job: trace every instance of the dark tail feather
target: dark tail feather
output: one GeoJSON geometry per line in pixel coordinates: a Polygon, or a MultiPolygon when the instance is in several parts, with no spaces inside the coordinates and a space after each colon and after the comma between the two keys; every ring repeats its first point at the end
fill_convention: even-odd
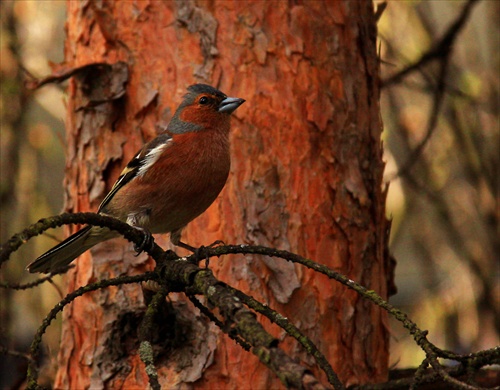
{"type": "Polygon", "coordinates": [[[49,273],[59,269],[70,264],[78,256],[98,243],[106,240],[110,238],[102,228],[95,228],[91,226],[87,226],[72,235],[42,255],[26,267],[30,273],[42,272],[49,273]]]}

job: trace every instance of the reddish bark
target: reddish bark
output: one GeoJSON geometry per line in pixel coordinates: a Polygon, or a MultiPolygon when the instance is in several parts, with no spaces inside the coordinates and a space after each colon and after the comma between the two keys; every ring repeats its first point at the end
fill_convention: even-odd
{"type": "MultiPolygon", "coordinates": [[[[375,21],[371,3],[346,0],[335,2],[256,2],[236,1],[162,2],[145,0],[134,2],[68,2],[68,14],[65,69],[95,63],[125,61],[129,71],[125,97],[118,99],[111,92],[112,101],[81,109],[87,102],[81,88],[90,78],[70,81],[68,106],[67,189],[67,211],[94,211],[124,166],[142,144],[156,135],[170,118],[187,86],[197,81],[214,85],[229,95],[248,99],[233,118],[231,175],[217,203],[188,227],[183,238],[192,245],[208,244],[219,239],[229,243],[259,244],[292,251],[332,267],[386,297],[387,287],[387,232],[382,185],[381,130],[378,102],[379,84],[375,21]]],[[[268,304],[297,324],[323,351],[345,384],[383,381],[387,375],[388,344],[386,314],[347,289],[315,273],[275,259],[234,256],[212,261],[210,265],[217,277],[268,304]]],[[[99,387],[146,388],[147,378],[129,332],[136,325],[144,304],[139,286],[123,286],[85,295],[65,311],[56,387],[69,388],[99,387]]],[[[177,328],[187,329],[184,342],[157,361],[164,388],[196,381],[197,387],[228,388],[274,388],[280,385],[271,372],[186,305],[180,295],[171,298],[178,311],[177,328]]],[[[151,266],[144,257],[134,258],[132,248],[115,239],[82,256],[68,279],[69,290],[97,279],[141,272],[151,266]]],[[[285,349],[314,367],[312,359],[276,327],[268,326],[273,333],[283,338],[285,349]]],[[[123,76],[112,72],[110,84],[123,82],[123,76]]]]}

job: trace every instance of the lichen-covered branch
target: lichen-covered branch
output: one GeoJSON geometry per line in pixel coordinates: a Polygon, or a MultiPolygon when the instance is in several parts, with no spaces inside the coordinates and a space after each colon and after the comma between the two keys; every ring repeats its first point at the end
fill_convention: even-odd
{"type": "MultiPolygon", "coordinates": [[[[196,302],[194,295],[204,295],[210,304],[218,309],[220,320],[201,304],[197,305],[206,316],[252,352],[263,363],[273,371],[286,387],[302,389],[320,389],[324,387],[308,370],[297,363],[279,348],[279,341],[269,334],[257,320],[255,313],[245,306],[265,315],[295,337],[317,361],[328,377],[331,384],[338,389],[344,388],[326,359],[312,342],[287,320],[263,304],[216,279],[211,270],[198,267],[197,262],[201,259],[230,254],[258,254],[279,258],[299,264],[321,273],[355,291],[361,296],[382,308],[404,325],[427,356],[409,384],[427,383],[437,377],[455,387],[469,390],[478,388],[456,377],[466,372],[473,373],[483,366],[500,362],[500,347],[465,355],[442,350],[427,340],[427,332],[419,328],[407,315],[384,300],[375,292],[367,289],[345,276],[323,265],[290,252],[259,246],[237,245],[226,245],[201,249],[187,258],[181,258],[171,251],[164,251],[154,243],[147,251],[155,260],[157,264],[155,271],[135,276],[125,276],[104,280],[84,286],[67,295],[48,313],[35,335],[31,346],[28,370],[28,389],[37,388],[38,373],[36,363],[43,334],[59,312],[75,299],[89,292],[108,287],[153,280],[160,286],[160,290],[150,302],[138,334],[140,340],[139,353],[145,365],[151,388],[160,389],[154,358],[152,342],[157,326],[155,319],[161,304],[169,292],[184,292],[196,302]],[[438,357],[458,361],[459,365],[451,372],[439,362],[438,357]]],[[[137,244],[143,243],[144,233],[118,220],[91,213],[61,214],[41,220],[13,237],[0,248],[0,265],[9,259],[10,255],[28,240],[50,228],[69,223],[87,223],[110,228],[117,231],[127,239],[137,244]]],[[[51,278],[45,278],[24,287],[28,288],[51,278]]],[[[394,382],[390,385],[397,386],[404,382],[394,382]]],[[[382,388],[375,385],[369,388],[382,388]]]]}

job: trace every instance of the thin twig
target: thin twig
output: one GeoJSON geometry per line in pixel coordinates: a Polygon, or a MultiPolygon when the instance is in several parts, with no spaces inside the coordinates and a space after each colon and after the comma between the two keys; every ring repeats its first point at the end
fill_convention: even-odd
{"type": "Polygon", "coordinates": [[[461,31],[464,27],[471,13],[473,6],[479,3],[479,0],[469,0],[464,6],[458,18],[450,25],[445,34],[437,44],[432,48],[426,52],[414,63],[382,82],[382,87],[388,87],[399,83],[408,75],[419,70],[429,62],[433,60],[448,56],[454,42],[461,31]]]}
{"type": "Polygon", "coordinates": [[[287,319],[277,312],[269,307],[263,304],[255,299],[232,287],[228,286],[233,293],[244,303],[249,307],[259,313],[265,316],[278,325],[287,332],[287,334],[295,338],[305,349],[308,353],[314,357],[319,367],[324,371],[328,378],[329,383],[333,385],[335,389],[345,389],[345,388],[325,356],[321,353],[314,343],[287,319]]]}

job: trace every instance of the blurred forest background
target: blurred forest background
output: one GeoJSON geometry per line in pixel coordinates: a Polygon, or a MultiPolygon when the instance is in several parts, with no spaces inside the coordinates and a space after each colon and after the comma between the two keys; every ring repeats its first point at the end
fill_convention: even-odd
{"type": "MultiPolygon", "coordinates": [[[[499,210],[498,206],[500,138],[499,126],[500,1],[389,1],[379,21],[379,34],[382,77],[385,83],[381,98],[381,112],[385,128],[384,140],[387,165],[386,178],[389,188],[387,211],[392,220],[391,252],[397,262],[396,275],[397,294],[390,299],[392,303],[406,312],[421,328],[429,330],[429,339],[438,346],[461,353],[490,348],[499,344],[500,313],[499,210]],[[462,16],[451,48],[441,41],[462,16]],[[422,65],[399,77],[399,72],[420,60],[422,65]]],[[[60,213],[64,202],[63,190],[65,126],[65,89],[51,84],[33,92],[25,88],[26,81],[51,75],[50,64],[63,61],[65,1],[35,1],[5,1],[1,2],[0,59],[0,216],[0,242],[4,241],[38,219],[60,213]]],[[[54,283],[24,291],[0,290],[0,346],[25,351],[45,314],[61,299],[60,278],[56,276],[54,283]]],[[[23,247],[0,271],[0,282],[19,283],[34,279],[24,269],[27,264],[65,235],[61,228],[53,237],[39,237],[23,247]]],[[[399,323],[392,323],[391,364],[399,369],[420,364],[424,355],[399,323]]],[[[51,326],[46,337],[46,354],[49,361],[55,361],[59,336],[59,326],[51,326]]],[[[2,359],[0,374],[8,364],[12,372],[13,362],[2,359]]],[[[0,381],[0,388],[9,385],[0,381]]]]}

